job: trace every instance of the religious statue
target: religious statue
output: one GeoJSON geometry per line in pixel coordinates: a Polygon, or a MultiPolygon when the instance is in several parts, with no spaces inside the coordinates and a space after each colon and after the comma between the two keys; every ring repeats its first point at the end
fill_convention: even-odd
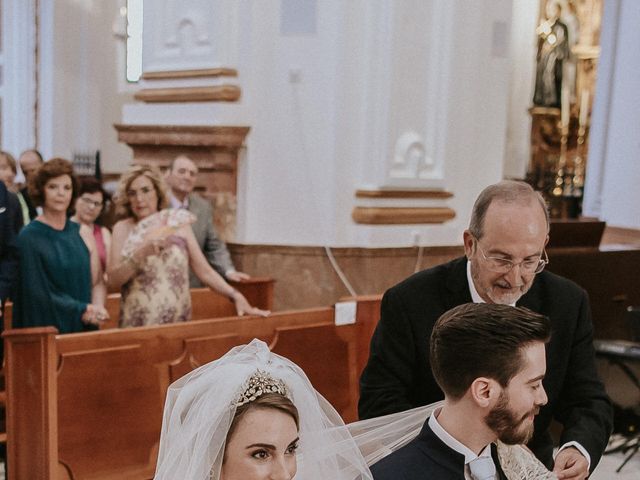
{"type": "Polygon", "coordinates": [[[546,20],[539,25],[536,31],[539,38],[538,45],[535,88],[533,101],[535,105],[546,107],[561,107],[561,93],[563,81],[563,62],[570,56],[569,38],[567,25],[560,20],[561,6],[558,1],[547,2],[546,15],[546,20]]]}

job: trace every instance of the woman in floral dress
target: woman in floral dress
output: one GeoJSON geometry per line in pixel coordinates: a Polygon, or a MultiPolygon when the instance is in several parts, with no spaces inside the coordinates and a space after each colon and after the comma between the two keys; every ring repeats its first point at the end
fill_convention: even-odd
{"type": "Polygon", "coordinates": [[[122,176],[115,199],[118,211],[124,218],[114,225],[110,261],[107,269],[110,286],[121,288],[122,298],[121,303],[120,326],[125,327],[170,323],[189,320],[191,316],[191,302],[189,286],[189,270],[190,266],[204,284],[228,297],[234,302],[239,315],[268,315],[268,312],[252,307],[243,295],[232,287],[208,264],[192,232],[191,224],[196,220],[192,213],[182,209],[164,209],[168,204],[166,190],[159,173],[153,168],[146,166],[135,166],[122,176]]]}

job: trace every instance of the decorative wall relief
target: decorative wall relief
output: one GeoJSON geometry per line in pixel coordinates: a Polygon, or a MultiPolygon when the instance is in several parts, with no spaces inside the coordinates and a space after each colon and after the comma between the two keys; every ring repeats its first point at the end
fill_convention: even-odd
{"type": "Polygon", "coordinates": [[[393,161],[389,173],[389,178],[400,179],[430,179],[435,163],[434,159],[428,153],[422,138],[417,132],[404,132],[398,139],[395,145],[393,161]]]}
{"type": "Polygon", "coordinates": [[[211,15],[212,12],[203,10],[210,10],[211,6],[194,0],[184,0],[179,2],[172,0],[165,7],[165,19],[171,19],[171,22],[165,22],[164,26],[165,46],[168,48],[179,48],[183,54],[188,54],[198,48],[211,48],[211,38],[205,22],[206,15],[211,15]]]}
{"type": "Polygon", "coordinates": [[[205,69],[233,64],[236,56],[236,44],[238,37],[238,13],[239,3],[227,0],[158,0],[162,5],[152,9],[144,9],[144,40],[143,71],[148,72],[155,71],[205,69]]]}

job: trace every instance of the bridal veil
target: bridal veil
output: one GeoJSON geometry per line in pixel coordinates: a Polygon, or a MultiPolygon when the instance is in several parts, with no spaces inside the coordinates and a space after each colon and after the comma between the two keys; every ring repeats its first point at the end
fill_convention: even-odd
{"type": "MultiPolygon", "coordinates": [[[[236,401],[246,382],[256,371],[260,370],[285,383],[291,400],[298,410],[300,422],[296,480],[373,480],[368,467],[390,453],[400,448],[417,436],[428,417],[442,402],[420,407],[407,411],[345,425],[339,414],[313,387],[303,371],[293,362],[270,351],[264,342],[254,339],[250,344],[233,348],[221,358],[198,368],[173,383],[167,392],[155,480],[219,480],[227,434],[236,409],[236,401]]],[[[498,442],[498,452],[503,469],[509,480],[542,479],[555,478],[525,447],[509,446],[498,442]]]]}

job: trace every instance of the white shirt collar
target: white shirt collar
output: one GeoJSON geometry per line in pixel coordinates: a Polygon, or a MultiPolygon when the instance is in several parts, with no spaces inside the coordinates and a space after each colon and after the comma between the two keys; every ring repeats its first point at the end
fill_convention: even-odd
{"type": "Polygon", "coordinates": [[[170,207],[176,209],[183,208],[188,209],[189,205],[189,197],[188,195],[186,196],[184,201],[180,202],[174,195],[170,190],[169,195],[169,199],[170,207]]]}
{"type": "MultiPolygon", "coordinates": [[[[486,303],[484,299],[481,297],[476,288],[471,274],[471,262],[467,260],[467,265],[466,269],[469,288],[473,304],[474,303],[486,303]]],[[[515,307],[517,303],[513,303],[509,305],[515,307]]]]}
{"type": "Polygon", "coordinates": [[[436,416],[439,415],[441,408],[437,408],[428,419],[428,425],[436,436],[451,449],[465,456],[465,466],[478,457],[491,457],[491,444],[489,444],[477,455],[471,450],[448,433],[438,422],[436,416]]]}

